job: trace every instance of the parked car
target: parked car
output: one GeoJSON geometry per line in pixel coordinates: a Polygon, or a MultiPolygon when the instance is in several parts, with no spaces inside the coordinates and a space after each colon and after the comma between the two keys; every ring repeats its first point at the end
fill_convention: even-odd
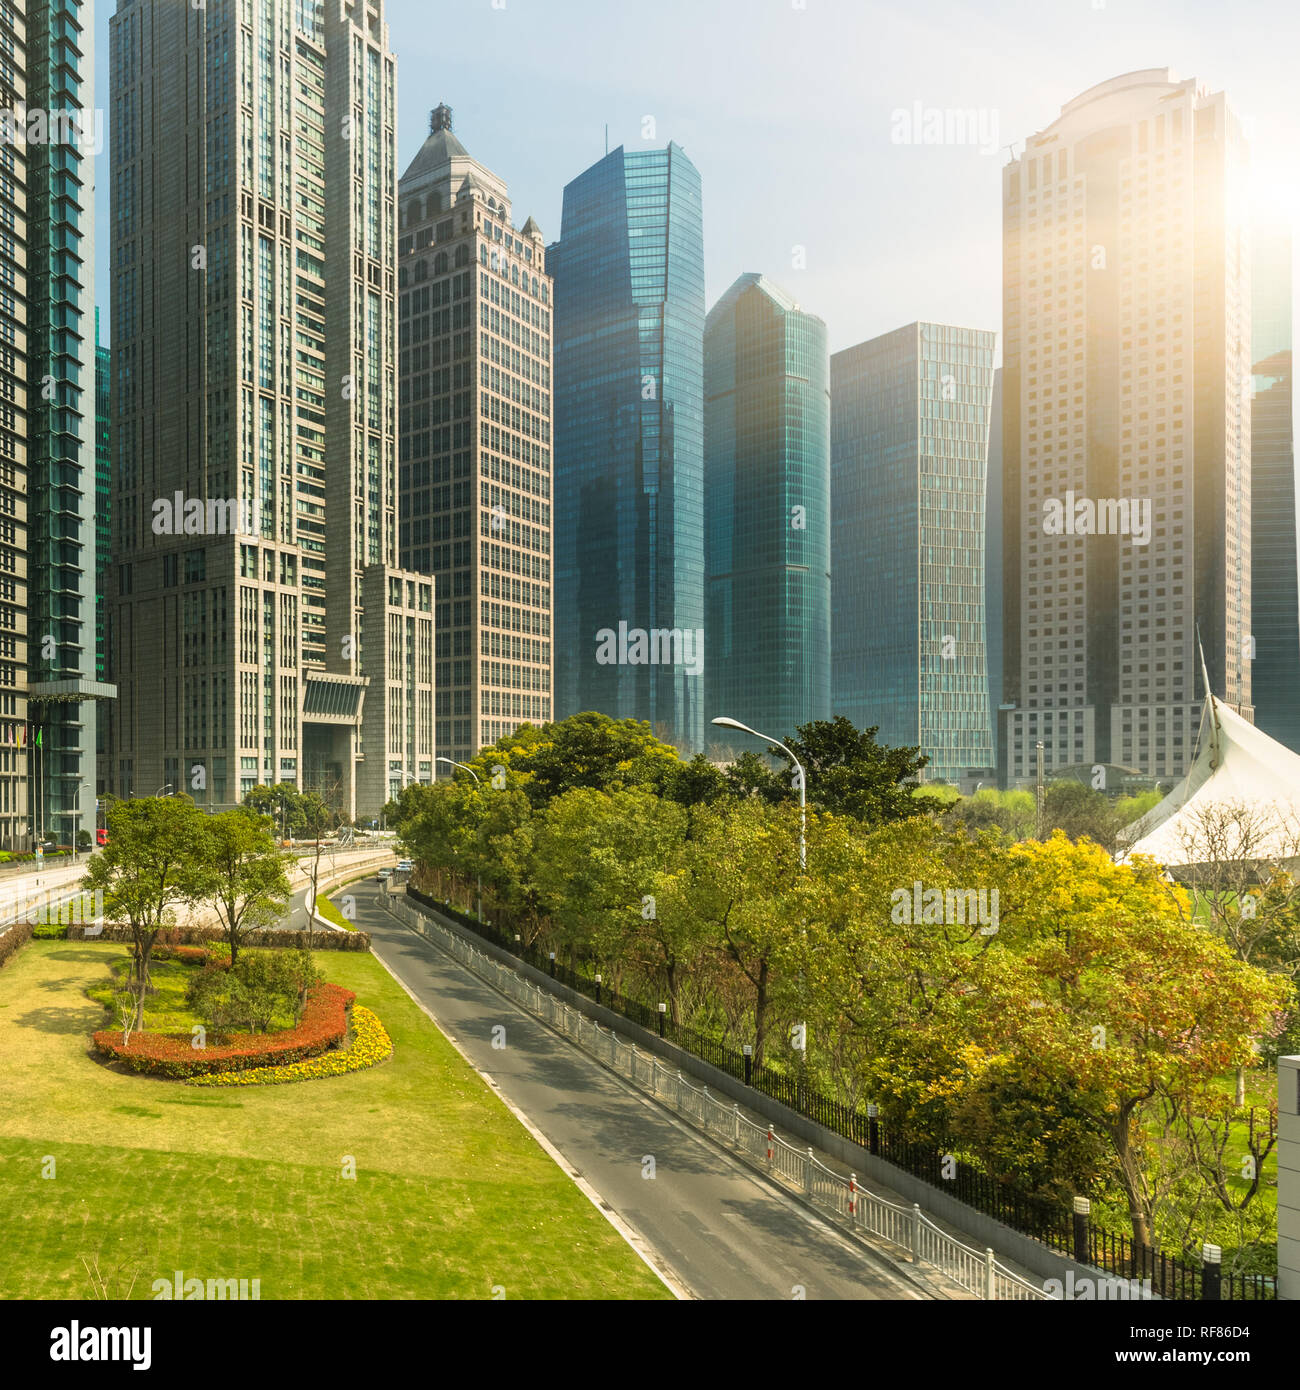
{"type": "Polygon", "coordinates": [[[409,859],[402,859],[397,866],[398,871],[405,872],[411,872],[413,869],[413,861],[409,859]]]}
{"type": "Polygon", "coordinates": [[[385,867],[378,870],[376,877],[377,881],[381,883],[387,880],[393,872],[391,868],[385,867]]]}

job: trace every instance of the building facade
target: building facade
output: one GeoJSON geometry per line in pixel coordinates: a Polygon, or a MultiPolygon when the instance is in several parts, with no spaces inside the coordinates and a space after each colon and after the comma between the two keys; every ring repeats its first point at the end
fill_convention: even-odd
{"type": "MultiPolygon", "coordinates": [[[[95,309],[95,574],[96,578],[95,599],[96,663],[97,680],[107,680],[111,662],[106,641],[106,585],[111,559],[111,501],[112,487],[110,409],[111,375],[111,350],[99,342],[99,310],[95,309]]],[[[107,728],[107,718],[101,721],[101,728],[107,728]]]]}
{"type": "MultiPolygon", "coordinates": [[[[761,275],[747,274],[740,277],[708,313],[704,335],[706,596],[705,639],[706,720],[724,714],[784,742],[802,724],[830,717],[830,396],[826,324],[761,275]]],[[[712,759],[729,760],[754,744],[706,722],[706,750],[712,759]]]]}
{"type": "Polygon", "coordinates": [[[1003,607],[1002,462],[1001,450],[1002,430],[1002,368],[997,368],[994,373],[991,400],[988,455],[986,475],[985,528],[985,606],[986,646],[992,743],[995,750],[997,745],[998,710],[1002,702],[1002,611],[1003,607]]]}
{"type": "Polygon", "coordinates": [[[393,579],[431,644],[432,581],[397,569],[395,61],[380,0],[259,0],[198,8],[151,0],[120,0],[111,23],[113,218],[114,590],[110,642],[120,693],[106,756],[108,787],[118,795],[150,795],[168,786],[211,808],[236,804],[254,785],[286,781],[320,793],[342,814],[375,816],[406,781],[433,779],[432,688],[417,680],[394,710],[369,674],[409,659],[388,603],[368,610],[364,593],[393,579]]]}
{"type": "Polygon", "coordinates": [[[1292,246],[1289,228],[1261,225],[1255,226],[1252,263],[1252,367],[1254,387],[1251,412],[1251,434],[1252,692],[1256,724],[1277,741],[1300,753],[1300,578],[1297,571],[1297,513],[1293,407],[1292,246]]]}
{"type": "Polygon", "coordinates": [[[0,298],[0,616],[0,848],[30,850],[35,836],[65,843],[94,826],[97,705],[114,693],[96,673],[93,498],[95,493],[93,266],[95,261],[93,160],[104,128],[95,103],[92,5],[71,0],[43,3],[7,4],[0,15],[0,67],[8,119],[0,152],[0,260],[5,293],[0,298]]]}
{"type": "Polygon", "coordinates": [[[1203,707],[1195,636],[1199,625],[1214,693],[1249,719],[1252,677],[1243,646],[1250,623],[1250,365],[1249,245],[1244,224],[1246,151],[1238,122],[1223,96],[1154,68],[1104,81],[1073,100],[1003,170],[1004,228],[1003,505],[1004,535],[1004,687],[1008,785],[1033,781],[1036,743],[1043,742],[1045,770],[1113,763],[1155,778],[1179,778],[1189,765],[1203,707]]]}
{"type": "Polygon", "coordinates": [[[917,746],[930,761],[921,777],[961,785],[994,777],[986,656],[984,508],[995,333],[928,323],[915,323],[831,356],[831,461],[832,707],[860,728],[879,727],[878,740],[892,746],[917,746]]]}
{"type": "Polygon", "coordinates": [[[442,104],[432,113],[429,136],[399,182],[399,421],[400,563],[436,578],[437,592],[436,743],[442,754],[462,762],[522,724],[552,719],[551,329],[552,289],[541,232],[532,218],[514,228],[506,185],[469,155],[452,130],[452,111],[442,104]]]}
{"type": "Polygon", "coordinates": [[[690,754],[704,747],[704,662],[697,658],[704,634],[703,377],[704,289],[702,195],[699,173],[677,144],[662,150],[613,151],[565,187],[560,239],[548,252],[555,293],[555,701],[557,718],[588,710],[649,721],[655,734],[690,754]]]}

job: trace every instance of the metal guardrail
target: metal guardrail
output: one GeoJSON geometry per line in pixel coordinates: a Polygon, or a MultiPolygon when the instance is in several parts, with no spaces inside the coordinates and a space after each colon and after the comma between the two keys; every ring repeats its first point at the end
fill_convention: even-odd
{"type": "Polygon", "coordinates": [[[644,1053],[543,989],[474,947],[456,933],[404,901],[390,900],[387,907],[399,921],[431,940],[480,977],[578,1044],[606,1065],[782,1181],[856,1233],[868,1235],[897,1248],[914,1263],[929,1265],[975,1296],[986,1300],[1053,1301],[1053,1295],[1003,1266],[989,1247],[982,1252],[962,1243],[937,1226],[915,1203],[909,1208],[865,1190],[852,1174],[847,1181],[822,1163],[810,1148],[799,1149],[743,1114],[737,1104],[729,1106],[713,1098],[706,1087],[696,1088],[652,1053],[644,1053]]]}

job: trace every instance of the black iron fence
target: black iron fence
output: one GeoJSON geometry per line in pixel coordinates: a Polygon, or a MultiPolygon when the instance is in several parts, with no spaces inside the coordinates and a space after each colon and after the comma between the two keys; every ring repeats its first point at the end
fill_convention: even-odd
{"type": "Polygon", "coordinates": [[[1051,1200],[991,1177],[966,1159],[958,1161],[931,1145],[911,1142],[900,1131],[877,1118],[873,1107],[851,1106],[824,1094],[801,1076],[762,1065],[724,1043],[675,1021],[664,1011],[623,995],[595,977],[573,970],[545,948],[492,925],[408,884],[406,896],[444,915],[574,991],[673,1043],[678,1047],[923,1180],[950,1193],[970,1207],[1050,1247],[1123,1280],[1132,1281],[1161,1298],[1183,1300],[1214,1299],[1262,1300],[1276,1298],[1276,1279],[1254,1273],[1213,1273],[1207,1281],[1205,1264],[1197,1264],[1083,1222],[1051,1200]]]}

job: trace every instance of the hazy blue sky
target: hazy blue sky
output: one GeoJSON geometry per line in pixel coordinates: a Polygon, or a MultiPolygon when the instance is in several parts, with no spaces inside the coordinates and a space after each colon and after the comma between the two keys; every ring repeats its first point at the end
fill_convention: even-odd
{"type": "MultiPolygon", "coordinates": [[[[655,119],[655,146],[672,139],[682,145],[703,174],[708,303],[744,271],[764,271],[828,321],[833,351],[918,318],[1000,330],[1000,172],[1006,145],[1050,124],[1066,101],[1098,82],[1134,69],[1164,66],[1227,94],[1251,130],[1257,170],[1293,210],[1300,206],[1300,4],[1284,0],[973,0],[917,6],[861,0],[496,0],[385,0],[391,40],[399,58],[399,170],[404,170],[427,132],[429,109],[444,99],[455,111],[455,130],[472,154],[507,179],[518,224],[533,213],[549,242],[558,236],[563,185],[602,155],[608,121],[610,146],[641,147],[643,117],[655,119]],[[997,125],[997,149],[892,144],[891,112],[921,102],[925,107],[979,109],[997,125]],[[807,269],[792,269],[794,246],[806,247],[807,269]]],[[[107,148],[99,165],[99,299],[107,319],[107,148]]],[[[108,0],[100,0],[97,90],[106,106],[108,0]]]]}

